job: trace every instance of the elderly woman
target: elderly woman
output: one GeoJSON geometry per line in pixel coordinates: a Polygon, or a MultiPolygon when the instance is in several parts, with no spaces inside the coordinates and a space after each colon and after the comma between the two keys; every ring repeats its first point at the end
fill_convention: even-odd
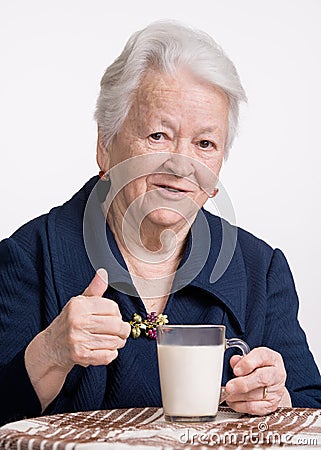
{"type": "Polygon", "coordinates": [[[244,339],[253,350],[244,357],[234,355],[225,362],[223,379],[228,395],[228,404],[237,411],[263,415],[281,406],[321,407],[321,382],[319,373],[297,319],[298,302],[291,274],[285,258],[280,250],[274,250],[261,240],[202,209],[207,199],[215,196],[222,162],[232,144],[237,126],[239,102],[246,98],[233,64],[208,35],[171,22],[158,22],[132,35],[118,59],[106,70],[102,79],[96,114],[98,125],[97,159],[101,178],[95,176],[67,202],[25,225],[0,244],[1,324],[0,418],[2,423],[35,415],[83,410],[161,405],[155,338],[156,326],[168,321],[172,324],[225,324],[228,335],[244,339]]]}

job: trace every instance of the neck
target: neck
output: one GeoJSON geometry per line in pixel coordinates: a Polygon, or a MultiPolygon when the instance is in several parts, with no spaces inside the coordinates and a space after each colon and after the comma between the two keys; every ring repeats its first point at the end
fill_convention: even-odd
{"type": "Polygon", "coordinates": [[[149,265],[151,270],[155,269],[158,274],[161,267],[171,266],[170,262],[177,261],[179,262],[183,253],[188,233],[190,229],[190,224],[185,221],[178,226],[168,227],[156,224],[150,221],[147,217],[139,224],[131,214],[124,214],[114,201],[110,207],[107,217],[107,221],[123,256],[126,261],[129,259],[134,267],[142,265],[149,265]]]}
{"type": "Polygon", "coordinates": [[[178,226],[170,228],[156,224],[145,218],[140,225],[133,215],[125,214],[118,205],[117,202],[113,202],[110,206],[107,216],[107,220],[122,255],[126,263],[133,282],[147,310],[150,311],[162,312],[165,306],[171,290],[176,271],[181,260],[185,246],[187,235],[190,229],[190,224],[184,221],[178,226]],[[150,303],[153,299],[154,303],[150,303]]]}

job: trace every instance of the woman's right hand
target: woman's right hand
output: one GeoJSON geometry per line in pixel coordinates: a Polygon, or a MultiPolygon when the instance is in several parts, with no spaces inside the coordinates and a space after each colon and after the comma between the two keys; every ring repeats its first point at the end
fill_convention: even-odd
{"type": "Polygon", "coordinates": [[[124,346],[131,330],[129,323],[123,321],[118,306],[114,301],[102,297],[108,286],[108,279],[107,272],[103,269],[99,269],[91,282],[82,295],[71,298],[60,313],[51,324],[31,341],[25,352],[25,365],[31,382],[37,394],[42,406],[42,411],[46,408],[61,390],[67,375],[75,364],[81,365],[85,367],[89,365],[107,365],[117,357],[119,348],[124,346]]]}
{"type": "Polygon", "coordinates": [[[107,272],[103,269],[99,269],[90,284],[81,295],[71,298],[61,312],[46,330],[45,336],[46,346],[50,352],[54,364],[69,371],[76,364],[86,367],[90,365],[107,365],[117,357],[119,349],[124,346],[131,330],[129,323],[123,321],[117,304],[112,300],[102,297],[108,286],[107,272]]]}

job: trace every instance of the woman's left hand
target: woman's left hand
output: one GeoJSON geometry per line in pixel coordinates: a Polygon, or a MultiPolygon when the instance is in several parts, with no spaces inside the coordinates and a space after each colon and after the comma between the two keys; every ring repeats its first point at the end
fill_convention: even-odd
{"type": "Polygon", "coordinates": [[[266,347],[260,347],[254,349],[248,354],[243,357],[236,355],[231,358],[230,363],[236,378],[229,381],[226,385],[226,390],[228,397],[226,401],[229,406],[236,411],[256,415],[264,415],[275,411],[278,406],[291,406],[291,401],[289,393],[285,387],[286,373],[282,357],[280,354],[266,347]]]}

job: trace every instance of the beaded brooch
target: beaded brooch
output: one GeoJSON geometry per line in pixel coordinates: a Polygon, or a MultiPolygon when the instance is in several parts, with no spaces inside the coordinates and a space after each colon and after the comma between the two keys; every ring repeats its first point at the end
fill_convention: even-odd
{"type": "Polygon", "coordinates": [[[134,339],[136,339],[140,336],[143,331],[146,337],[150,339],[156,339],[157,333],[157,326],[164,325],[168,323],[167,315],[159,314],[158,316],[155,311],[147,314],[147,317],[144,321],[141,316],[136,313],[133,314],[133,319],[129,322],[131,326],[131,334],[134,339]]]}

